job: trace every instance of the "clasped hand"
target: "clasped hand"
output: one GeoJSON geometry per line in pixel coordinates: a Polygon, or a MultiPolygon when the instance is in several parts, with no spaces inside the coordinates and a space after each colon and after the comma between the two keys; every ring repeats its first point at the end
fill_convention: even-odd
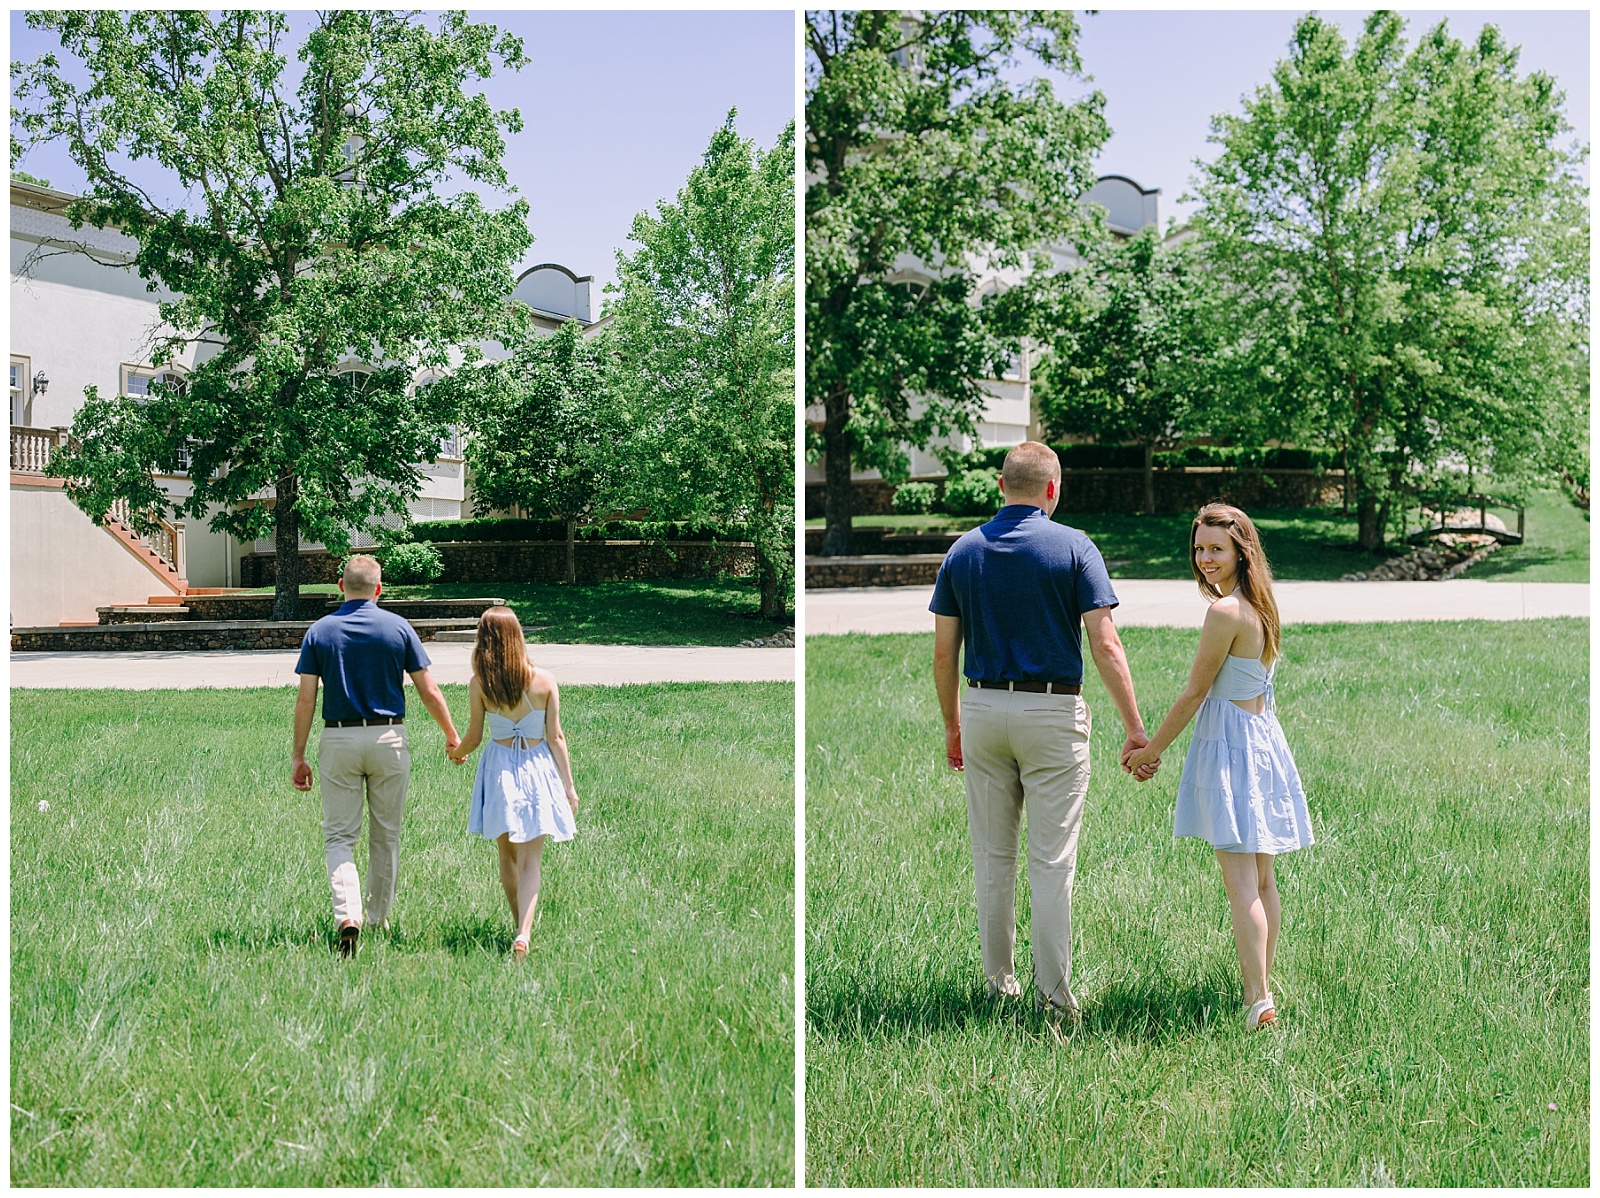
{"type": "Polygon", "coordinates": [[[1155,775],[1160,765],[1160,757],[1149,748],[1148,738],[1129,736],[1124,744],[1121,756],[1121,764],[1125,771],[1133,774],[1139,782],[1147,781],[1155,775]]]}

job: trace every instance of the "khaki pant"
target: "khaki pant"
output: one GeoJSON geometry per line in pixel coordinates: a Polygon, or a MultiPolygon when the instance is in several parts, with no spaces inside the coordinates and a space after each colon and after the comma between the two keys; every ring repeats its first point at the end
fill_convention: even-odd
{"type": "Polygon", "coordinates": [[[365,925],[378,925],[385,921],[395,894],[401,824],[409,776],[409,750],[404,725],[324,728],[319,744],[318,769],[322,799],[325,852],[336,923],[354,919],[365,925]],[[362,823],[364,797],[369,814],[369,884],[364,902],[353,854],[362,823]]]}
{"type": "Polygon", "coordinates": [[[1022,813],[1026,808],[1034,980],[1040,996],[1057,1007],[1076,1008],[1071,991],[1071,895],[1079,831],[1089,779],[1090,712],[1081,695],[1059,695],[964,688],[962,698],[962,747],[983,966],[991,993],[1021,994],[1014,972],[1016,879],[1022,813]]]}

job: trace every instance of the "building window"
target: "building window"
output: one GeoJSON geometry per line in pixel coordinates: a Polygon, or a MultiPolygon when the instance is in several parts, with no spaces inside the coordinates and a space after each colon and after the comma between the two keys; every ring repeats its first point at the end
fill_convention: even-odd
{"type": "Polygon", "coordinates": [[[30,360],[25,357],[11,357],[10,362],[10,423],[14,426],[27,426],[29,414],[28,410],[31,387],[30,374],[30,360]]]}
{"type": "Polygon", "coordinates": [[[121,394],[125,397],[143,401],[149,397],[152,386],[159,385],[171,394],[182,395],[186,389],[186,381],[180,372],[173,370],[156,370],[145,367],[126,366],[122,367],[122,383],[121,394]]]}

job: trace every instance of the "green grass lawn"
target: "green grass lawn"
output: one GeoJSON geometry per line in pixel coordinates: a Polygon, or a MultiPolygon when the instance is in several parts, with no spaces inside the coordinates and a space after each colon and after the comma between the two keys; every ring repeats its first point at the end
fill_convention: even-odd
{"type": "MultiPolygon", "coordinates": [[[[757,618],[758,592],[753,582],[739,577],[677,580],[648,580],[567,586],[554,583],[517,582],[406,584],[385,585],[384,596],[395,599],[503,597],[526,625],[541,626],[529,640],[543,643],[731,646],[745,640],[766,636],[792,624],[792,619],[779,623],[757,618]]],[[[302,593],[337,593],[334,583],[302,586],[302,593]]],[[[271,594],[269,587],[257,591],[271,594]]]]}
{"type": "MultiPolygon", "coordinates": [[[[1074,897],[1075,987],[1085,1018],[1061,1039],[1023,1003],[984,998],[962,781],[942,764],[942,730],[930,675],[931,635],[807,639],[806,1184],[816,1186],[1589,1185],[1589,621],[1550,621],[1293,627],[1278,676],[1281,719],[1308,793],[1317,843],[1278,862],[1284,917],[1274,981],[1280,1026],[1249,1037],[1241,1029],[1238,967],[1219,870],[1207,845],[1172,839],[1172,814],[1186,734],[1154,781],[1140,786],[1117,768],[1121,725],[1093,670],[1085,690],[1098,723],[1074,897]]],[[[1146,720],[1153,728],[1183,683],[1197,639],[1193,631],[1135,628],[1122,631],[1146,720]]],[[[1019,871],[1018,976],[1031,978],[1025,868],[1019,871]]]]}
{"type": "MultiPolygon", "coordinates": [[[[1540,491],[1530,498],[1525,514],[1526,540],[1521,546],[1503,546],[1466,577],[1519,582],[1587,582],[1589,578],[1589,517],[1558,491],[1540,491]]],[[[1286,580],[1335,580],[1348,573],[1369,570],[1386,559],[1361,552],[1355,547],[1356,521],[1336,508],[1281,509],[1251,509],[1276,577],[1286,580]]],[[[1116,513],[1077,513],[1058,511],[1054,519],[1087,531],[1101,550],[1113,578],[1190,578],[1185,550],[1193,513],[1146,516],[1116,513]]],[[[885,526],[903,530],[964,531],[983,523],[983,519],[940,516],[857,516],[854,522],[858,527],[885,526]]],[[[1515,510],[1491,508],[1514,531],[1516,522],[1515,510]]],[[[810,520],[807,527],[822,527],[822,520],[810,520]]]]}
{"type": "MultiPolygon", "coordinates": [[[[288,786],[292,690],[141,692],[15,690],[11,694],[11,1183],[17,1186],[567,1185],[792,1185],[794,1176],[793,686],[786,684],[566,687],[562,709],[582,799],[576,840],[549,847],[531,955],[521,967],[508,961],[512,930],[490,843],[465,832],[472,772],[446,762],[438,729],[419,717],[392,935],[367,934],[354,962],[335,955],[317,798],[288,786]]],[[[467,716],[465,687],[444,688],[460,722],[467,716]]]]}

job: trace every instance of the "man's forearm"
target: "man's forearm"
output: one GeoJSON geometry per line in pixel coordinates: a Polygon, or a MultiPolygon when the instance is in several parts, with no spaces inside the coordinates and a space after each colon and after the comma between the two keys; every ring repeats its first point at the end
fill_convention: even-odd
{"type": "Polygon", "coordinates": [[[315,712],[315,699],[308,703],[302,700],[297,700],[294,719],[294,737],[292,751],[292,758],[297,760],[304,757],[315,712]]]}
{"type": "Polygon", "coordinates": [[[1144,726],[1138,710],[1135,693],[1120,638],[1091,644],[1092,652],[1097,670],[1108,693],[1121,716],[1127,734],[1131,737],[1144,735],[1144,726]]]}
{"type": "Polygon", "coordinates": [[[936,655],[934,665],[934,681],[941,711],[946,729],[960,726],[959,697],[960,679],[959,664],[956,658],[936,655]]]}
{"type": "Polygon", "coordinates": [[[448,738],[455,739],[456,733],[450,713],[441,691],[435,686],[424,689],[419,687],[419,697],[425,708],[448,738]]]}

